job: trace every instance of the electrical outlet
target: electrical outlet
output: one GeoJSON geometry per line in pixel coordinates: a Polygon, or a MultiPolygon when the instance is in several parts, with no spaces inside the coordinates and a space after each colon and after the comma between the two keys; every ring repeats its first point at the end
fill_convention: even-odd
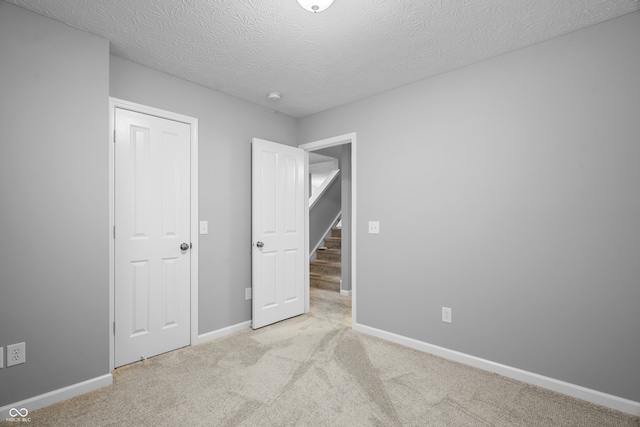
{"type": "Polygon", "coordinates": [[[25,363],[26,361],[25,342],[11,345],[7,345],[7,367],[10,367],[16,365],[25,363]]]}
{"type": "Polygon", "coordinates": [[[4,368],[4,348],[2,347],[0,347],[0,368],[4,368]]]}
{"type": "Polygon", "coordinates": [[[452,309],[448,307],[444,307],[443,305],[442,310],[442,322],[451,323],[452,323],[452,309]]]}
{"type": "Polygon", "coordinates": [[[251,300],[252,298],[252,288],[246,288],[245,291],[245,300],[251,300]]]}

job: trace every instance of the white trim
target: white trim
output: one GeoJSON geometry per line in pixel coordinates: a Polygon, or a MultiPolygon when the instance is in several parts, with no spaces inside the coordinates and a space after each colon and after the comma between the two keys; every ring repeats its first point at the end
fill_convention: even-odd
{"type": "Polygon", "coordinates": [[[352,143],[354,142],[356,137],[356,133],[352,132],[347,134],[307,143],[298,145],[298,148],[304,149],[306,151],[315,151],[324,148],[352,143]]]}
{"type": "Polygon", "coordinates": [[[309,260],[311,260],[326,237],[328,237],[332,230],[336,225],[339,221],[341,214],[342,216],[342,211],[340,211],[331,223],[327,230],[325,232],[323,236],[315,246],[313,250],[309,255],[309,260]]]}
{"type": "Polygon", "coordinates": [[[344,296],[350,296],[352,295],[352,291],[350,290],[345,290],[341,289],[340,292],[341,295],[344,296]]]}
{"type": "Polygon", "coordinates": [[[640,417],[640,403],[580,386],[494,362],[456,351],[385,331],[356,323],[353,330],[370,335],[411,348],[436,355],[451,360],[531,384],[620,411],[640,417]]]}
{"type": "MultiPolygon", "coordinates": [[[[352,197],[351,216],[351,280],[352,306],[352,328],[355,330],[357,317],[356,278],[357,269],[356,266],[356,250],[357,242],[356,238],[357,222],[357,153],[356,132],[352,132],[347,134],[299,145],[298,147],[303,149],[307,152],[339,145],[347,144],[351,143],[351,173],[352,177],[351,192],[352,197]]],[[[305,214],[306,220],[305,225],[307,233],[306,249],[309,245],[308,238],[308,197],[306,198],[307,208],[305,214]]],[[[306,263],[307,267],[307,271],[306,275],[307,281],[307,290],[309,289],[308,278],[308,263],[306,263]]],[[[308,168],[308,157],[306,163],[308,168]]],[[[308,178],[308,169],[306,173],[308,178]]],[[[307,253],[307,260],[309,254],[307,253]]]]}
{"type": "Polygon", "coordinates": [[[191,241],[192,245],[191,252],[191,327],[191,340],[192,346],[199,336],[199,247],[199,154],[199,146],[198,142],[199,128],[199,123],[197,118],[190,118],[191,132],[191,217],[191,241]]]}
{"type": "Polygon", "coordinates": [[[305,300],[304,313],[309,313],[310,309],[310,265],[308,261],[310,256],[309,251],[309,199],[310,195],[309,193],[310,189],[309,166],[309,155],[308,151],[304,151],[304,202],[305,200],[304,226],[305,234],[303,258],[306,262],[304,264],[304,291],[305,293],[304,298],[305,300]]]}
{"type": "Polygon", "coordinates": [[[323,182],[320,187],[318,193],[314,196],[310,197],[309,205],[309,209],[312,209],[317,202],[322,196],[339,174],[341,170],[337,169],[332,171],[323,182]]]}
{"type": "Polygon", "coordinates": [[[190,338],[192,344],[198,340],[198,276],[199,267],[198,263],[199,253],[198,177],[198,119],[180,114],[111,97],[109,101],[109,225],[108,233],[109,237],[109,365],[111,371],[115,366],[113,323],[115,319],[115,302],[114,249],[113,228],[115,224],[114,211],[115,204],[114,177],[115,158],[114,153],[115,109],[118,108],[177,121],[190,125],[191,133],[191,213],[190,236],[192,245],[191,252],[191,270],[190,309],[191,313],[190,338]]]}
{"type": "Polygon", "coordinates": [[[232,334],[247,329],[251,329],[251,321],[246,321],[234,325],[206,333],[198,336],[196,340],[192,341],[192,345],[197,345],[212,341],[218,338],[232,334]]]}
{"type": "Polygon", "coordinates": [[[112,374],[108,374],[88,380],[55,390],[1,407],[0,408],[0,422],[9,417],[9,409],[14,408],[18,409],[25,408],[31,412],[59,402],[111,385],[113,381],[112,374]]]}

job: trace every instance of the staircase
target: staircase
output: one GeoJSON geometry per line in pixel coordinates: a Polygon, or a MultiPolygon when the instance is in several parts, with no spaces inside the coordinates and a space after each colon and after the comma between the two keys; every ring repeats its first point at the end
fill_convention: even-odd
{"type": "Polygon", "coordinates": [[[340,291],[341,277],[341,233],[342,229],[338,227],[333,227],[331,231],[331,237],[324,238],[324,246],[319,247],[316,253],[318,257],[314,260],[310,261],[310,286],[330,290],[340,291]]]}

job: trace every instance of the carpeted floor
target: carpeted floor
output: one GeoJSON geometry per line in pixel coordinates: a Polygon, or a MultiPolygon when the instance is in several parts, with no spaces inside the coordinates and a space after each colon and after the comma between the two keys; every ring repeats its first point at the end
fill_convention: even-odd
{"type": "Polygon", "coordinates": [[[199,346],[189,347],[117,369],[114,373],[114,385],[30,413],[31,426],[408,426],[521,426],[640,427],[640,418],[608,409],[358,333],[351,331],[350,298],[331,291],[312,289],[312,313],[254,331],[246,330],[199,346]]]}

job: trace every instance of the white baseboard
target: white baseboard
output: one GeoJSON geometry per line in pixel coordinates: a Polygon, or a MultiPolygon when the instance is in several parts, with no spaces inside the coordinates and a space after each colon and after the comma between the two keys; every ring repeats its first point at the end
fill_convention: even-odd
{"type": "Polygon", "coordinates": [[[0,421],[4,421],[7,418],[14,418],[9,415],[10,408],[15,408],[19,410],[23,408],[30,412],[92,391],[103,387],[111,385],[113,381],[111,373],[105,375],[65,387],[8,405],[0,407],[0,421]]]}
{"type": "Polygon", "coordinates": [[[192,345],[196,345],[208,342],[221,337],[243,330],[251,328],[251,321],[246,321],[241,323],[210,332],[204,334],[198,335],[196,342],[192,342],[192,345]]]}
{"type": "Polygon", "coordinates": [[[554,391],[636,416],[640,416],[640,403],[623,398],[537,374],[494,362],[442,347],[356,323],[354,323],[354,330],[418,350],[429,353],[451,360],[488,371],[554,391]]]}
{"type": "Polygon", "coordinates": [[[340,292],[341,295],[346,296],[350,296],[352,295],[352,291],[350,290],[345,290],[341,289],[340,292]]]}

